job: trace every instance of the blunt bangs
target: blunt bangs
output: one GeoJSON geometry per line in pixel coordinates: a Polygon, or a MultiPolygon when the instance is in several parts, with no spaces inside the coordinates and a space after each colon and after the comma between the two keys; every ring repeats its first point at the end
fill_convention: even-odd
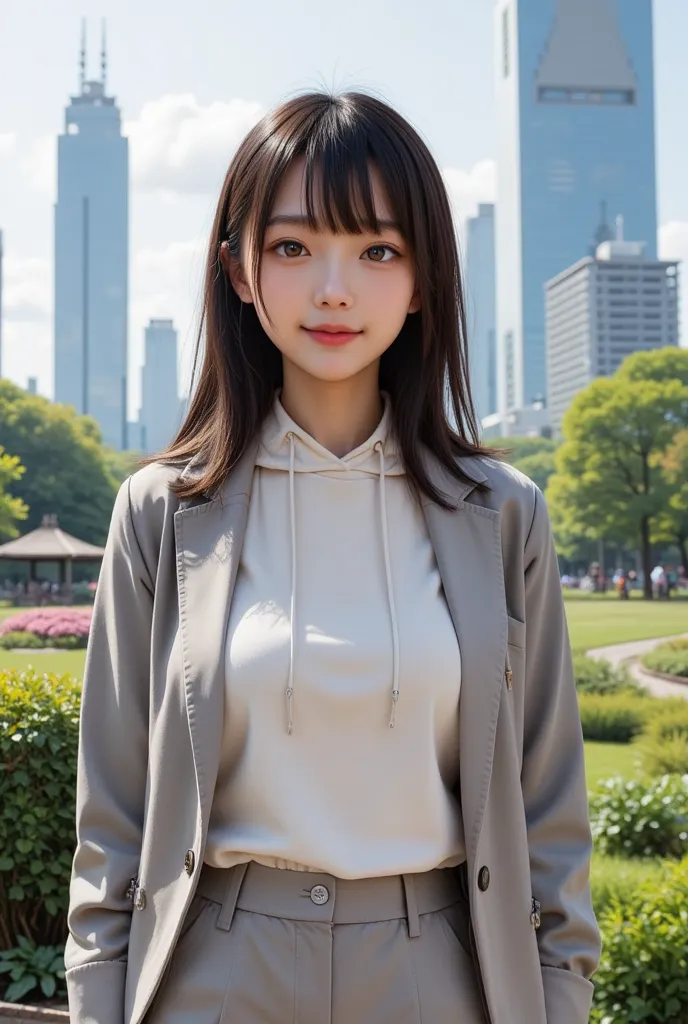
{"type": "Polygon", "coordinates": [[[255,287],[255,300],[266,310],[260,286],[260,268],[266,230],[280,184],[295,160],[304,157],[304,212],[311,230],[353,234],[381,233],[372,189],[372,168],[379,175],[394,223],[411,251],[420,301],[419,312],[408,314],[400,332],[380,359],[379,384],[391,395],[393,424],[412,491],[450,508],[427,473],[427,449],[450,475],[462,481],[472,480],[466,459],[504,455],[506,450],[482,446],[470,388],[464,295],[452,210],[440,170],[422,137],[405,118],[382,100],[360,91],[337,95],[317,91],[295,96],[264,116],[245,136],[231,161],[222,188],[209,243],[202,311],[192,371],[192,397],[184,421],[169,447],[140,461],[176,463],[196,458],[203,468],[198,478],[174,481],[171,489],[182,498],[217,496],[230,472],[256,438],[282,383],[282,356],[261,325],[255,303],[242,304],[230,281],[227,260],[241,260],[255,287]],[[242,259],[245,240],[251,251],[251,267],[242,259]]]}

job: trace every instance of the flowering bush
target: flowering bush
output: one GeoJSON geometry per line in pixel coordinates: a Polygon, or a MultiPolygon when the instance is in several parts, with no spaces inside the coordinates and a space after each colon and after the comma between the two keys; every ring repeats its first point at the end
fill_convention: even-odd
{"type": "Polygon", "coordinates": [[[18,613],[7,618],[0,625],[0,636],[13,632],[30,633],[46,641],[60,642],[74,637],[77,646],[86,646],[92,614],[91,608],[47,607],[18,613]]]}

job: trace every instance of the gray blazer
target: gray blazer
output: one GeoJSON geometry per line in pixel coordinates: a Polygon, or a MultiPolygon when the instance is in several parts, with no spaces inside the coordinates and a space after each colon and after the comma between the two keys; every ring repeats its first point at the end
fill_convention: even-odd
{"type": "MultiPolygon", "coordinates": [[[[167,487],[180,470],[154,463],[124,481],[116,499],[96,599],[83,685],[77,787],[77,844],[73,864],[65,959],[72,1024],[139,1024],[152,1000],[176,942],[199,878],[218,767],[223,721],[225,632],[245,529],[257,445],[252,446],[213,500],[180,503],[167,487]]],[[[540,490],[520,472],[488,458],[459,460],[473,481],[489,481],[488,495],[451,478],[427,451],[429,475],[457,506],[450,512],[425,499],[423,508],[462,655],[460,707],[460,800],[465,827],[470,903],[480,969],[491,1024],[586,1024],[601,944],[588,889],[591,848],[582,736],[561,587],[546,503],[540,490]]],[[[198,472],[193,459],[183,472],[198,472]]]]}

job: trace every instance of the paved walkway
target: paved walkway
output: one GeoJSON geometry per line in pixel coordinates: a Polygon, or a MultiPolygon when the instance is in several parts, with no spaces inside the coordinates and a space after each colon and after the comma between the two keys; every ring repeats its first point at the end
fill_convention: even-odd
{"type": "Polygon", "coordinates": [[[673,682],[657,678],[646,673],[638,660],[644,653],[669,640],[680,638],[688,638],[688,633],[678,635],[624,643],[590,650],[586,653],[593,658],[609,661],[614,667],[618,667],[627,662],[627,668],[634,679],[642,686],[647,689],[655,696],[661,697],[678,696],[688,700],[688,685],[673,682]]]}

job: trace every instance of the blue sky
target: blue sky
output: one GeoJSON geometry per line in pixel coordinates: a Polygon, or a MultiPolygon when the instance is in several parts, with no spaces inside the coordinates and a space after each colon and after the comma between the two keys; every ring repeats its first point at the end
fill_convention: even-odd
{"type": "MultiPolygon", "coordinates": [[[[28,375],[38,375],[40,393],[52,395],[52,253],[56,136],[62,129],[64,107],[76,89],[81,16],[89,18],[89,77],[98,77],[100,18],[108,19],[109,90],[116,95],[130,140],[132,165],[130,295],[130,413],[137,407],[144,324],[152,317],[172,316],[179,330],[183,374],[187,372],[193,343],[204,243],[223,176],[236,143],[260,114],[296,91],[322,86],[373,90],[397,107],[421,131],[442,168],[460,218],[473,213],[477,203],[495,197],[495,116],[493,100],[492,0],[352,0],[336,5],[316,0],[264,0],[252,3],[210,0],[192,5],[186,0],[64,0],[11,5],[11,15],[4,14],[0,43],[0,217],[5,246],[5,314],[4,373],[24,386],[28,375]]],[[[686,114],[688,107],[688,0],[655,0],[656,95],[660,244],[662,255],[688,258],[688,136],[686,114]]],[[[688,344],[688,276],[683,290],[684,344],[688,344]]]]}

